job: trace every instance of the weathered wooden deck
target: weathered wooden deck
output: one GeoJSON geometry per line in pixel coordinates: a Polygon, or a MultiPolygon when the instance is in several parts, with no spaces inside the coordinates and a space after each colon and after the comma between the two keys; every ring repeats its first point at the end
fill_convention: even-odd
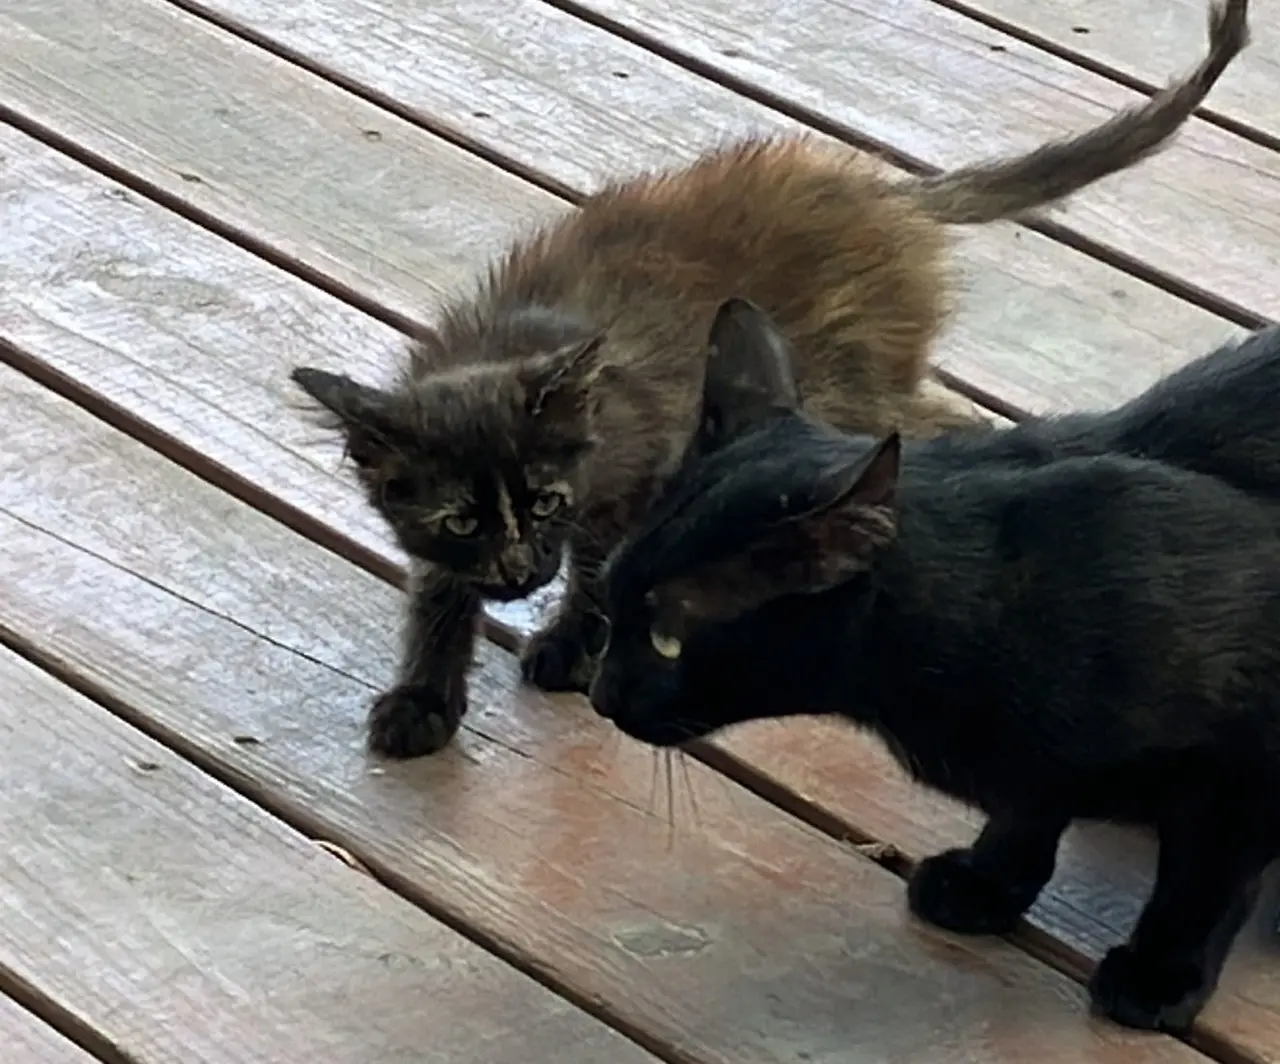
{"type": "MultiPolygon", "coordinates": [[[[1129,1033],[1088,1019],[1082,982],[1093,960],[1127,932],[1150,880],[1150,845],[1138,836],[1100,828],[1074,832],[1054,883],[1014,942],[961,940],[914,925],[904,913],[902,875],[912,859],[971,835],[972,816],[907,784],[874,743],[805,721],[748,727],[677,779],[673,812],[650,756],[600,727],[582,701],[520,690],[510,645],[533,615],[509,609],[481,656],[468,730],[450,753],[404,766],[375,765],[362,752],[364,705],[394,667],[400,557],[296,408],[286,369],[297,361],[379,373],[397,353],[400,328],[469,276],[518,224],[570,206],[609,174],[685,158],[730,133],[807,124],[917,166],[947,165],[1079,127],[1192,63],[1203,48],[1204,0],[585,0],[4,0],[0,15],[0,223],[0,927],[0,1058],[7,1064],[529,1064],[976,1062],[983,1064],[1193,1064],[1280,1061],[1280,954],[1269,897],[1191,1043],[1129,1033]]],[[[1172,151],[1081,196],[1043,232],[1006,225],[966,235],[960,249],[965,291],[940,357],[948,380],[1007,415],[1113,402],[1280,306],[1280,18],[1258,0],[1254,44],[1172,151]]]]}

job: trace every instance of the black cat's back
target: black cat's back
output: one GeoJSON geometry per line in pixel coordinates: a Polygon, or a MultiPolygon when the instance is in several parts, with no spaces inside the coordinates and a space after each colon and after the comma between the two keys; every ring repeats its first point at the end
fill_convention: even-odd
{"type": "Polygon", "coordinates": [[[939,475],[949,469],[962,470],[979,463],[1027,469],[1068,458],[1115,454],[1156,461],[1216,478],[1259,497],[1280,503],[1280,326],[1270,326],[1239,339],[1233,339],[1166,376],[1138,396],[1109,411],[1076,413],[1031,419],[1004,430],[965,429],[949,434],[939,446],[912,447],[939,475]]]}
{"type": "Polygon", "coordinates": [[[1233,341],[1171,373],[1141,395],[1100,420],[1101,438],[1110,449],[1148,458],[1220,478],[1240,488],[1280,501],[1280,326],[1270,326],[1237,341],[1233,341]]]}
{"type": "MultiPolygon", "coordinates": [[[[943,701],[962,686],[995,705],[1033,710],[1058,751],[1085,762],[1098,751],[1181,746],[1229,734],[1243,716],[1265,715],[1280,756],[1280,528],[1269,505],[1213,477],[1125,455],[1062,459],[1031,469],[981,468],[941,486],[928,471],[917,481],[910,459],[903,472],[899,541],[888,562],[901,653],[936,657],[928,666],[943,701]]],[[[991,725],[1013,729],[1010,742],[1020,729],[1015,715],[991,725]]]]}

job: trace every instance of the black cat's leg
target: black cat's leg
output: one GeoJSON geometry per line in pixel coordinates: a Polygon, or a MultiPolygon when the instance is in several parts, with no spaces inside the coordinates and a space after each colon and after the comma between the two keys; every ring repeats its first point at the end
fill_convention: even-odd
{"type": "Polygon", "coordinates": [[[1232,942],[1252,910],[1268,855],[1250,834],[1251,818],[1248,808],[1209,801],[1194,810],[1188,803],[1161,825],[1157,881],[1129,942],[1110,951],[1100,963],[1089,985],[1096,1009],[1124,1026],[1181,1033],[1189,1028],[1213,992],[1232,942]]]}
{"type": "Polygon", "coordinates": [[[466,675],[471,663],[480,602],[474,591],[437,569],[416,566],[412,576],[403,658],[396,685],[373,702],[369,718],[369,745],[375,753],[400,760],[433,753],[447,745],[459,728],[466,709],[466,675]]]}
{"type": "Polygon", "coordinates": [[[912,912],[925,921],[954,932],[966,934],[1001,934],[1012,930],[1021,916],[1033,903],[1053,873],[1059,841],[1069,822],[1066,816],[1024,813],[993,814],[971,848],[950,850],[921,861],[908,883],[908,901],[912,912]]]}
{"type": "Polygon", "coordinates": [[[598,585],[596,576],[604,559],[598,552],[575,545],[571,553],[566,593],[553,619],[529,638],[521,654],[522,673],[526,681],[544,690],[587,692],[593,675],[596,655],[602,650],[604,622],[598,604],[598,585]]]}

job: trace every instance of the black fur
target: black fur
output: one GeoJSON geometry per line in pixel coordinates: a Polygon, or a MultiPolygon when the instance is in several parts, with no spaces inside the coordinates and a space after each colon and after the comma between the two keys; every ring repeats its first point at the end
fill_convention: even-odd
{"type": "MultiPolygon", "coordinates": [[[[876,731],[915,778],[984,810],[990,819],[974,845],[922,861],[909,886],[909,902],[916,915],[957,932],[1009,931],[1051,877],[1060,835],[1075,818],[1103,818],[1154,826],[1161,842],[1157,884],[1129,941],[1106,955],[1090,984],[1097,1008],[1127,1026],[1184,1031],[1213,992],[1228,948],[1252,906],[1261,872],[1280,852],[1280,482],[1280,330],[1273,327],[1196,361],[1116,411],[1029,423],[1006,431],[959,433],[931,442],[845,437],[807,417],[784,394],[725,434],[705,433],[640,532],[614,553],[604,575],[610,636],[591,695],[597,710],[639,741],[666,747],[751,718],[807,713],[840,715],[876,731]],[[678,638],[678,657],[658,652],[678,638]]],[[[735,377],[722,367],[707,376],[704,426],[725,425],[742,398],[716,381],[735,377]]],[[[756,361],[772,346],[756,342],[717,357],[756,361]]],[[[767,319],[740,302],[730,311],[769,331],[767,319]]]]}

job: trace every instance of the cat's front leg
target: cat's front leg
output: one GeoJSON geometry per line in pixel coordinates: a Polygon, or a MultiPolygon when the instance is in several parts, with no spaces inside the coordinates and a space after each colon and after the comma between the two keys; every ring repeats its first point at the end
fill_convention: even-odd
{"type": "Polygon", "coordinates": [[[971,848],[950,850],[926,859],[918,865],[908,884],[908,905],[918,917],[944,929],[963,934],[1003,934],[1012,930],[1052,876],[1060,839],[1069,822],[1067,817],[1048,813],[1011,812],[992,815],[971,848]]]}
{"type": "Polygon", "coordinates": [[[521,654],[522,674],[526,681],[544,690],[587,692],[593,675],[597,656],[603,649],[604,624],[598,603],[598,585],[596,576],[604,558],[597,552],[575,547],[571,554],[566,592],[552,620],[529,638],[521,654]]]}
{"type": "Polygon", "coordinates": [[[1244,806],[1221,807],[1210,798],[1194,809],[1190,803],[1160,826],[1160,849],[1156,885],[1127,944],[1111,949],[1097,967],[1089,986],[1095,1009],[1124,1026],[1181,1034],[1188,1030],[1216,987],[1224,961],[1237,934],[1253,908],[1271,848],[1250,837],[1255,812],[1244,806]]]}
{"type": "Polygon", "coordinates": [[[376,753],[390,758],[405,759],[433,753],[446,746],[456,733],[466,710],[466,675],[472,660],[479,599],[473,590],[437,568],[416,564],[411,575],[410,596],[402,662],[396,685],[375,700],[369,715],[369,746],[376,753]]]}

